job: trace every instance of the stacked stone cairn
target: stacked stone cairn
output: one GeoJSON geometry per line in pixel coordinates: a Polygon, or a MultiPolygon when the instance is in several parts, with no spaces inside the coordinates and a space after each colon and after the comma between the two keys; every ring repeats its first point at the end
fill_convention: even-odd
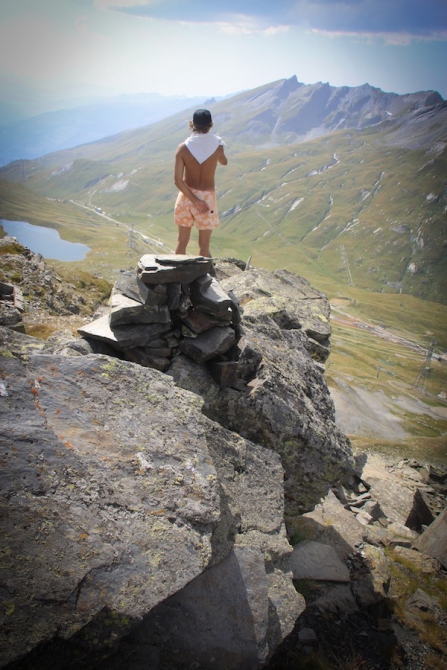
{"type": "Polygon", "coordinates": [[[108,314],[77,330],[85,340],[99,340],[115,350],[118,357],[165,372],[169,367],[173,358],[182,353],[199,363],[206,363],[217,382],[224,386],[237,385],[237,343],[240,338],[240,309],[235,297],[224,292],[215,278],[212,260],[201,256],[175,255],[145,255],[140,259],[135,272],[123,272],[115,283],[110,300],[108,314]]]}

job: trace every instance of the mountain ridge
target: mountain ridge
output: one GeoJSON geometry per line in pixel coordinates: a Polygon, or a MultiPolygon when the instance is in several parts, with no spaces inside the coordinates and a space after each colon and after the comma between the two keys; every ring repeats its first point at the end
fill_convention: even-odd
{"type": "MultiPolygon", "coordinates": [[[[367,84],[357,87],[334,87],[321,82],[311,85],[301,84],[294,75],[289,79],[283,79],[248,93],[243,93],[233,98],[234,102],[244,102],[244,111],[240,117],[241,126],[244,118],[250,118],[248,127],[238,134],[238,140],[244,139],[249,144],[253,141],[259,142],[260,136],[266,135],[271,143],[282,144],[300,143],[326,135],[341,129],[351,129],[362,130],[386,121],[392,126],[406,114],[411,114],[428,107],[439,107],[439,111],[447,108],[444,99],[435,91],[425,91],[402,95],[384,92],[367,84]],[[253,117],[253,110],[256,106],[260,111],[253,117]]],[[[219,110],[223,107],[217,103],[214,107],[215,122],[222,128],[222,133],[230,127],[228,113],[221,115],[219,110]]]]}

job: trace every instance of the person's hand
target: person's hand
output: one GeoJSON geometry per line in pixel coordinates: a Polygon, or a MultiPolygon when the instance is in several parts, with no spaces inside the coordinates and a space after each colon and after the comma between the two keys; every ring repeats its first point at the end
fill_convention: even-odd
{"type": "Polygon", "coordinates": [[[209,211],[209,207],[207,203],[201,199],[197,198],[194,203],[195,207],[196,207],[200,214],[205,214],[209,211]]]}

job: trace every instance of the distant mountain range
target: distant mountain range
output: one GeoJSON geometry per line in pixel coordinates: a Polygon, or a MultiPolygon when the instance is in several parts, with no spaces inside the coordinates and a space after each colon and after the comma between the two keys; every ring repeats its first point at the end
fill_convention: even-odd
{"type": "Polygon", "coordinates": [[[384,92],[367,84],[357,87],[333,87],[326,83],[307,85],[300,83],[295,76],[236,96],[224,104],[214,104],[215,123],[224,134],[241,143],[257,146],[302,143],[344,129],[364,130],[386,122],[390,133],[389,142],[399,146],[414,148],[427,145],[443,134],[441,129],[436,129],[440,115],[447,114],[447,104],[437,92],[432,91],[401,95],[384,92]]]}
{"type": "MultiPolygon", "coordinates": [[[[216,175],[222,226],[215,238],[215,255],[252,255],[258,266],[287,268],[316,282],[316,275],[324,279],[320,285],[351,283],[368,290],[409,293],[424,299],[447,303],[447,254],[446,231],[447,201],[447,103],[434,91],[402,95],[386,93],[370,86],[336,88],[327,84],[303,85],[293,76],[223,100],[206,103],[213,115],[215,129],[225,140],[230,164],[216,175]]],[[[0,178],[9,182],[8,198],[14,201],[13,181],[20,185],[20,204],[24,199],[24,187],[48,199],[73,200],[135,224],[143,233],[150,219],[151,232],[161,237],[171,230],[175,190],[172,177],[174,148],[187,136],[193,106],[157,123],[30,161],[16,161],[0,170],[0,178]]]]}
{"type": "Polygon", "coordinates": [[[50,112],[6,124],[0,125],[0,166],[17,159],[33,159],[51,152],[83,144],[133,128],[153,123],[194,105],[202,105],[206,98],[179,96],[163,96],[156,93],[133,94],[106,98],[92,104],[68,108],[50,112]]]}

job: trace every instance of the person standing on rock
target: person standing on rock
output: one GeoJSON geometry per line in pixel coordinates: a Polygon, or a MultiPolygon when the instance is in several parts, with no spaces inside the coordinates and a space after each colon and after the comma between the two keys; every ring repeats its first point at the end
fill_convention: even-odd
{"type": "Polygon", "coordinates": [[[215,192],[215,184],[214,180],[217,164],[227,165],[227,159],[224,152],[224,143],[220,137],[209,132],[213,124],[211,114],[207,109],[199,109],[194,112],[193,119],[189,124],[192,134],[176,149],[174,182],[179,191],[174,210],[174,218],[178,228],[178,242],[175,254],[185,254],[194,222],[199,232],[199,254],[205,257],[211,257],[210,248],[210,240],[212,232],[219,226],[219,220],[215,192]]]}

